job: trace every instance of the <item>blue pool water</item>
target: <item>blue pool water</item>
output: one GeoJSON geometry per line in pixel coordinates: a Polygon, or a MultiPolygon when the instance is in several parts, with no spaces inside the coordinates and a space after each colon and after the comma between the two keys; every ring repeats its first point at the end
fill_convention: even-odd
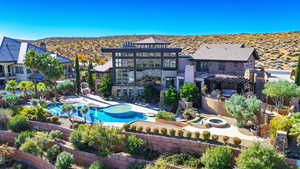
{"type": "MultiPolygon", "coordinates": [[[[129,123],[136,120],[146,120],[147,116],[142,113],[132,111],[130,105],[124,104],[118,104],[120,105],[116,105],[103,108],[90,106],[88,112],[86,116],[86,120],[89,122],[114,122],[129,123]]],[[[50,110],[53,115],[62,116],[67,116],[67,114],[61,112],[61,110],[63,103],[52,103],[48,105],[47,105],[46,109],[50,110]]],[[[75,108],[75,109],[73,114],[71,115],[80,117],[84,119],[85,115],[82,115],[79,110],[84,105],[81,103],[75,103],[73,104],[75,108]]]]}

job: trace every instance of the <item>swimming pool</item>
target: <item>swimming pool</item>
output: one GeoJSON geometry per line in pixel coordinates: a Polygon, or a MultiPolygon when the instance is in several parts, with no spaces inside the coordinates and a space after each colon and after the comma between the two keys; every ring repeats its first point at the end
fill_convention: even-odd
{"type": "MultiPolygon", "coordinates": [[[[147,116],[143,113],[137,112],[132,111],[131,106],[127,104],[117,104],[119,105],[115,105],[102,108],[98,107],[89,106],[88,112],[86,116],[86,120],[89,122],[114,122],[129,123],[136,120],[146,120],[147,116]]],[[[50,110],[51,114],[63,117],[67,117],[67,114],[61,112],[62,107],[64,103],[52,103],[48,105],[47,104],[46,109],[50,110]]],[[[84,104],[80,103],[73,103],[73,104],[75,108],[73,115],[74,116],[82,117],[84,119],[85,114],[84,116],[79,111],[84,104]]]]}

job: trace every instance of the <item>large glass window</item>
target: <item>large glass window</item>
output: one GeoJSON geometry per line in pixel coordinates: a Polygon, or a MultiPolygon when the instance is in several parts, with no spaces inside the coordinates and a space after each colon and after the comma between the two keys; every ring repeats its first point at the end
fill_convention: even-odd
{"type": "Polygon", "coordinates": [[[21,66],[16,66],[15,69],[16,69],[16,73],[19,74],[24,74],[24,68],[21,66]]]}
{"type": "Polygon", "coordinates": [[[134,55],[134,53],[128,52],[116,52],[115,55],[117,57],[133,57],[134,55]]]}
{"type": "Polygon", "coordinates": [[[118,67],[134,67],[134,59],[115,59],[115,66],[118,67]]]}
{"type": "Polygon", "coordinates": [[[209,71],[208,62],[206,61],[197,61],[197,63],[196,68],[197,72],[208,72],[209,71]]]}
{"type": "Polygon", "coordinates": [[[164,52],[163,55],[165,57],[175,57],[176,56],[176,52],[164,52]]]}
{"type": "Polygon", "coordinates": [[[116,83],[119,84],[130,84],[134,83],[134,72],[133,70],[121,69],[116,69],[116,83]]]}
{"type": "Polygon", "coordinates": [[[148,70],[138,71],[136,73],[136,81],[137,85],[144,85],[148,83],[152,83],[159,84],[161,83],[161,70],[159,69],[146,69],[148,70]]]}
{"type": "Polygon", "coordinates": [[[161,60],[159,59],[136,59],[136,65],[138,69],[143,68],[160,68],[161,64],[161,60]]]}
{"type": "Polygon", "coordinates": [[[136,55],[138,57],[160,57],[161,55],[161,53],[159,52],[137,52],[136,55]]]}
{"type": "Polygon", "coordinates": [[[219,63],[219,71],[225,71],[225,64],[223,63],[219,63]]]}
{"type": "Polygon", "coordinates": [[[164,59],[163,62],[163,67],[166,68],[176,68],[176,59],[164,59]]]}

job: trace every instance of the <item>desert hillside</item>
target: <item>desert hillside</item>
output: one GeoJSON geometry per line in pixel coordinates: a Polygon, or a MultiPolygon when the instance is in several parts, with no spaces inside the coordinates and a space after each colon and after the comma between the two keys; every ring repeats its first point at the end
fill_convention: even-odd
{"type": "MultiPolygon", "coordinates": [[[[248,47],[255,47],[260,55],[260,59],[256,66],[264,66],[268,69],[291,69],[294,67],[297,60],[297,55],[300,54],[300,31],[295,32],[274,33],[258,34],[237,34],[215,35],[177,36],[164,36],[156,35],[156,36],[171,42],[171,46],[183,48],[183,54],[192,54],[201,44],[208,43],[243,43],[248,47]]],[[[130,41],[134,41],[149,37],[150,35],[134,35],[130,36],[115,36],[91,38],[66,38],[62,37],[54,38],[47,38],[34,41],[31,43],[38,45],[42,42],[46,42],[47,49],[69,57],[73,57],[77,54],[81,53],[93,57],[104,57],[100,50],[102,47],[117,47],[121,46],[123,42],[130,41]]]]}

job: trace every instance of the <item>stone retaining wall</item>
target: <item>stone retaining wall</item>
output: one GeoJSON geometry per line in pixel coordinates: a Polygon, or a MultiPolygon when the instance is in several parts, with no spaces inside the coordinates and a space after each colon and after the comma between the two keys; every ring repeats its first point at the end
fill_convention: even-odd
{"type": "Polygon", "coordinates": [[[39,157],[32,155],[28,153],[22,152],[17,150],[13,156],[13,158],[17,160],[30,166],[32,166],[38,169],[53,169],[55,168],[54,165],[53,165],[47,161],[42,159],[39,157]]]}
{"type": "Polygon", "coordinates": [[[226,110],[224,104],[224,102],[218,100],[218,99],[202,96],[202,103],[201,105],[203,110],[205,110],[211,113],[218,114],[223,116],[232,117],[226,110]]]}

